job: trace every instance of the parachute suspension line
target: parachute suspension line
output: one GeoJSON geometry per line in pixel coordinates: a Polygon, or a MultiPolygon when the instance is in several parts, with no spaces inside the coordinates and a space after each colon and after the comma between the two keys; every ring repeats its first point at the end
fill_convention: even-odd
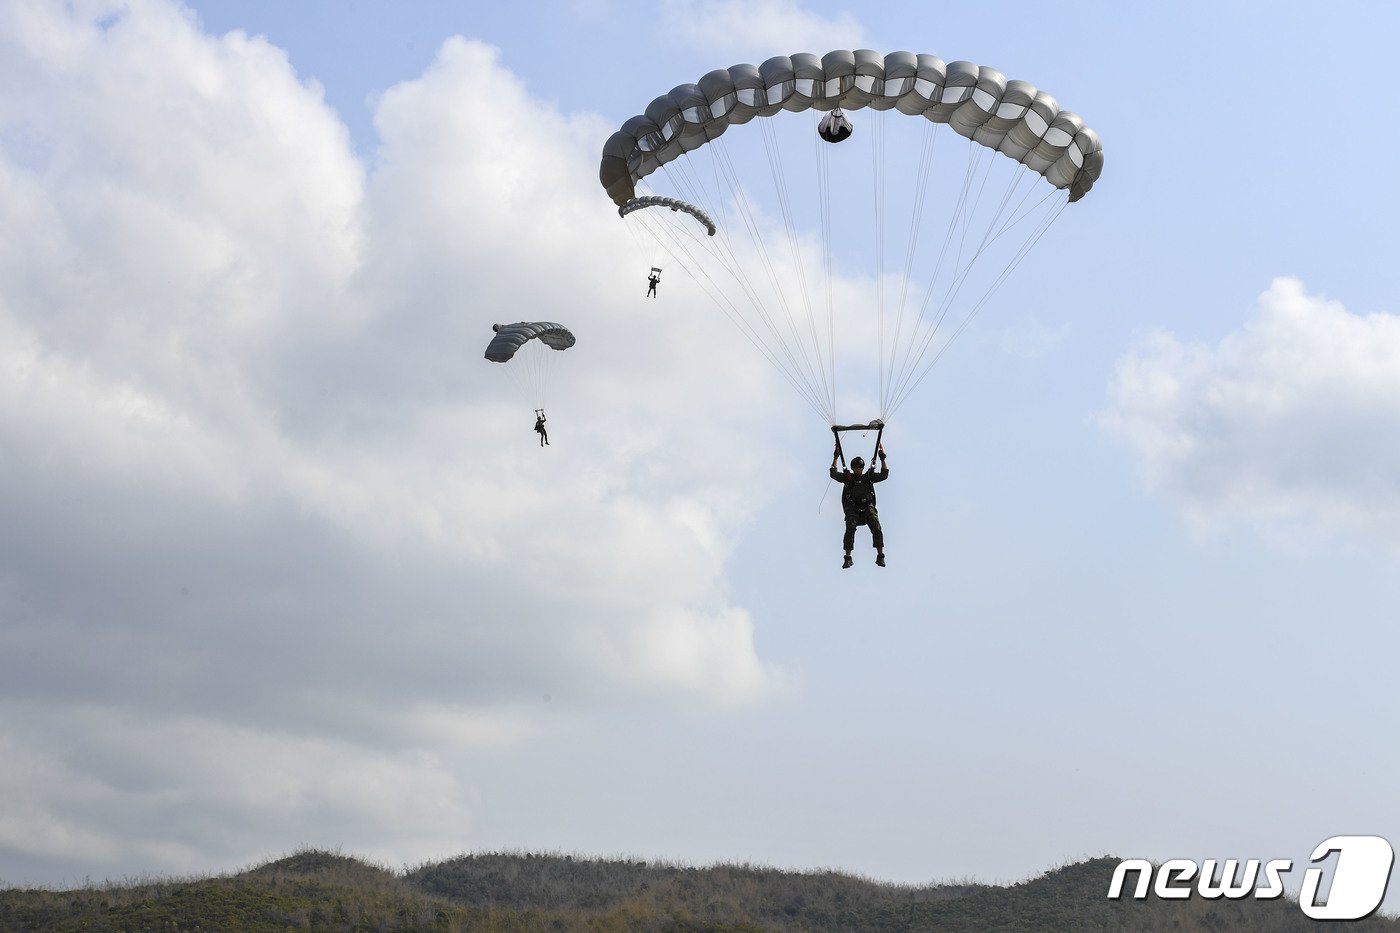
{"type": "MultiPolygon", "coordinates": [[[[1059,218],[1069,203],[1067,196],[1054,209],[1043,216],[1031,233],[1004,267],[985,293],[977,302],[952,335],[938,350],[908,386],[901,392],[892,411],[898,408],[923,381],[946,350],[968,325],[976,314],[984,307],[1059,218]]],[[[1065,192],[1053,190],[1039,201],[1037,207],[1043,206],[1046,201],[1065,192]]],[[[1026,214],[1022,214],[1004,227],[1002,232],[1025,218],[1026,214]]]]}
{"type": "MultiPolygon", "coordinates": [[[[978,170],[983,167],[984,151],[969,139],[969,161],[958,203],[950,219],[950,227],[935,275],[941,272],[947,248],[956,236],[957,248],[951,267],[949,282],[939,303],[939,309],[933,320],[933,331],[937,332],[950,309],[963,282],[975,262],[976,255],[965,264],[962,260],[966,247],[967,236],[985,188],[987,173],[992,163],[987,159],[987,168],[981,171],[981,182],[977,186],[977,197],[969,201],[969,195],[978,177],[978,170]]],[[[932,278],[920,308],[920,318],[924,315],[935,291],[932,278]]]]}
{"type": "MultiPolygon", "coordinates": [[[[924,321],[927,308],[947,259],[949,249],[957,230],[975,174],[975,150],[970,148],[962,184],[953,208],[949,213],[947,224],[935,264],[926,284],[918,313],[918,322],[924,321]]],[[[895,347],[891,351],[891,370],[896,382],[902,381],[902,374],[910,369],[910,358],[917,341],[917,334],[904,344],[904,351],[898,363],[894,363],[895,347]]],[[[939,321],[934,321],[928,336],[929,341],[938,329],[939,321]]]]}
{"type": "MultiPolygon", "coordinates": [[[[762,338],[742,315],[722,286],[716,282],[685,241],[662,221],[648,218],[643,221],[665,250],[700,287],[721,311],[770,362],[797,391],[799,395],[806,395],[805,389],[789,368],[768,349],[762,338]]],[[[696,245],[708,245],[698,237],[690,227],[683,227],[685,234],[696,245]]]]}
{"type": "Polygon", "coordinates": [[[548,393],[552,382],[555,359],[553,358],[561,352],[542,345],[539,355],[540,359],[540,401],[541,407],[545,407],[549,402],[548,393]]]}
{"type": "Polygon", "coordinates": [[[835,361],[835,345],[832,252],[832,220],[830,190],[830,174],[829,145],[819,135],[820,120],[817,116],[817,111],[812,110],[812,135],[815,157],[817,192],[817,200],[820,210],[820,222],[825,280],[828,365],[830,376],[830,410],[834,414],[836,408],[837,376],[835,361]]]}
{"type": "Polygon", "coordinates": [[[718,212],[720,220],[720,232],[727,236],[729,225],[727,213],[727,205],[731,199],[724,196],[718,164],[712,152],[709,160],[714,179],[718,212]]]}
{"type": "Polygon", "coordinates": [[[799,379],[795,378],[783,361],[774,356],[753,328],[742,316],[722,287],[713,280],[703,263],[699,262],[692,251],[661,222],[646,218],[643,222],[651,229],[665,250],[700,287],[726,317],[734,323],[755,348],[766,357],[802,397],[806,398],[807,394],[799,379]]]}
{"type": "MultiPolygon", "coordinates": [[[[883,114],[872,113],[872,119],[867,121],[871,128],[871,174],[873,190],[874,225],[874,284],[876,295],[878,354],[877,359],[883,359],[885,342],[884,260],[885,232],[884,130],[883,114]]],[[[886,390],[886,375],[881,365],[879,375],[879,396],[881,400],[881,418],[885,415],[883,404],[886,390]]]]}
{"type": "Polygon", "coordinates": [[[547,404],[546,389],[548,382],[548,373],[551,361],[549,355],[558,352],[551,349],[538,340],[532,340],[516,355],[524,357],[526,377],[529,381],[532,397],[530,404],[542,407],[547,404]]]}
{"type": "Polygon", "coordinates": [[[981,207],[994,157],[985,155],[986,151],[979,148],[977,152],[977,162],[981,170],[976,196],[972,199],[970,208],[966,216],[959,239],[956,269],[969,268],[974,260],[969,260],[967,266],[961,266],[964,253],[966,249],[968,232],[973,228],[973,224],[981,207]]]}
{"type": "MultiPolygon", "coordinates": [[[[771,120],[760,120],[760,125],[775,187],[788,238],[789,247],[800,285],[803,304],[806,312],[807,331],[811,342],[812,356],[824,396],[831,396],[831,382],[816,327],[816,322],[798,236],[781,148],[771,120]]],[[[794,326],[794,338],[801,340],[794,326]]]]}
{"type": "MultiPolygon", "coordinates": [[[[805,355],[800,359],[794,355],[794,350],[803,346],[794,314],[754,215],[750,203],[737,179],[737,173],[722,140],[716,140],[712,145],[725,176],[736,193],[736,203],[757,254],[762,261],[771,286],[783,311],[791,337],[785,336],[775,317],[758,297],[756,290],[750,296],[755,309],[773,336],[775,342],[809,386],[812,395],[820,399],[824,394],[819,387],[826,380],[818,378],[812,367],[810,358],[805,355]]],[[[736,256],[735,262],[742,269],[736,256]]]]}
{"type": "Polygon", "coordinates": [[[1067,199],[1060,203],[1040,221],[1029,237],[1023,242],[1014,256],[1004,267],[983,296],[975,303],[966,320],[959,326],[958,333],[967,326],[967,322],[984,306],[1014,272],[1029,253],[1060,216],[1068,203],[1067,199]]]}
{"type": "MultiPolygon", "coordinates": [[[[726,231],[722,244],[727,252],[727,270],[742,282],[748,302],[770,333],[775,347],[787,360],[795,376],[807,386],[805,394],[819,400],[821,395],[809,366],[793,352],[802,345],[799,339],[789,340],[748,275],[745,264],[736,253],[726,231]]],[[[756,253],[762,260],[771,286],[776,294],[791,331],[797,334],[792,312],[778,278],[747,194],[740,183],[727,149],[719,139],[712,145],[717,167],[722,168],[724,176],[729,182],[735,204],[742,219],[751,243],[756,246],[756,253]]]]}
{"type": "Polygon", "coordinates": [[[889,363],[885,364],[882,356],[882,393],[880,399],[882,412],[890,413],[891,398],[888,384],[894,378],[896,349],[899,345],[908,304],[908,292],[921,231],[930,179],[932,175],[939,125],[932,121],[924,121],[920,150],[915,179],[915,190],[911,211],[910,227],[894,334],[890,344],[889,363]]]}
{"type": "MultiPolygon", "coordinates": [[[[640,231],[645,229],[645,225],[632,222],[625,222],[629,219],[624,217],[625,225],[639,245],[639,251],[647,257],[648,267],[658,267],[658,253],[661,247],[654,237],[644,236],[640,231]]],[[[637,189],[638,196],[649,196],[655,194],[644,184],[637,189]]]]}
{"type": "Polygon", "coordinates": [[[533,341],[520,348],[511,362],[520,361],[520,369],[521,379],[527,393],[529,403],[533,406],[538,404],[539,385],[540,381],[534,357],[537,341],[533,341]]]}
{"type": "Polygon", "coordinates": [[[504,370],[523,400],[530,401],[528,390],[522,381],[520,376],[514,372],[508,363],[506,364],[500,364],[500,368],[504,370]]]}
{"type": "MultiPolygon", "coordinates": [[[[940,323],[946,316],[951,307],[952,302],[960,291],[971,270],[988,246],[998,238],[1010,227],[1006,223],[999,229],[996,224],[1005,213],[1010,202],[1021,182],[1027,178],[1029,173],[1022,172],[1013,176],[994,215],[988,224],[976,249],[966,263],[956,270],[954,279],[950,284],[937,318],[940,323]]],[[[985,189],[985,174],[983,184],[979,192],[979,202],[968,216],[968,225],[980,206],[981,191],[985,189]]],[[[962,234],[965,240],[967,231],[966,225],[962,234]]],[[[1013,219],[1016,211],[1012,211],[1013,219]]]]}
{"type": "Polygon", "coordinates": [[[538,380],[529,373],[524,353],[518,351],[516,355],[511,361],[501,364],[497,364],[499,368],[503,369],[518,393],[521,399],[533,407],[539,403],[539,389],[538,380]]]}
{"type": "MultiPolygon", "coordinates": [[[[676,159],[661,165],[673,191],[668,193],[678,194],[684,199],[697,204],[704,203],[695,199],[699,197],[695,179],[691,175],[687,161],[683,159],[676,159]]],[[[659,190],[656,194],[664,194],[659,190]]]]}
{"type": "MultiPolygon", "coordinates": [[[[821,400],[813,394],[809,381],[805,379],[790,356],[786,361],[776,354],[735,304],[725,289],[712,278],[705,263],[700,261],[682,237],[688,237],[692,243],[713,254],[723,264],[724,258],[714,241],[722,237],[700,237],[697,229],[690,225],[667,224],[664,218],[650,217],[641,212],[631,216],[642,222],[666,252],[701,288],[715,305],[744,335],[747,340],[757,349],[819,416],[826,416],[821,400]],[[682,233],[676,234],[678,225],[682,233]]],[[[739,280],[753,307],[761,308],[760,302],[740,264],[736,262],[734,268],[727,270],[739,280]]],[[[725,248],[732,258],[733,253],[726,236],[725,248]]],[[[786,345],[779,340],[777,346],[786,350],[786,345]]]]}
{"type": "Polygon", "coordinates": [[[982,299],[977,303],[952,336],[937,352],[914,381],[910,384],[897,401],[895,408],[899,407],[920,384],[952,342],[1009,277],[1054,223],[1069,203],[1066,198],[1057,208],[1040,222],[1037,228],[1022,246],[1014,258],[1006,267],[982,299]]]}
{"type": "MultiPolygon", "coordinates": [[[[987,224],[971,257],[962,263],[966,240],[974,218],[980,211],[988,177],[995,159],[991,158],[982,172],[977,197],[969,210],[959,205],[961,217],[960,245],[954,271],[931,329],[924,336],[912,363],[906,362],[902,367],[895,407],[902,403],[914,386],[919,385],[947,347],[959,336],[979,310],[986,304],[1048,228],[1048,223],[1033,231],[1003,267],[950,336],[928,362],[924,362],[936,333],[966,281],[973,266],[990,245],[1031,213],[1045,204],[1057,192],[1051,191],[1033,208],[1023,211],[1022,207],[1031,194],[1028,190],[1006,220],[1008,206],[1024,181],[1029,177],[1029,172],[1013,170],[1011,178],[991,219],[987,224]]],[[[971,150],[976,157],[969,166],[968,181],[975,175],[983,155],[981,150],[971,150]]],[[[924,309],[932,295],[931,290],[925,297],[924,309]]]]}
{"type": "Polygon", "coordinates": [[[991,233],[1009,201],[1019,180],[1019,176],[1013,176],[1013,181],[1004,194],[995,214],[985,229],[977,246],[964,264],[963,258],[967,248],[967,238],[982,207],[983,199],[993,162],[994,156],[984,156],[984,150],[979,150],[976,157],[979,164],[985,161],[976,197],[965,214],[961,231],[957,256],[953,269],[953,275],[940,306],[936,319],[939,324],[945,319],[968,276],[990,241],[991,233]]]}
{"type": "Polygon", "coordinates": [[[548,403],[544,395],[545,373],[548,361],[544,356],[545,352],[554,352],[545,350],[539,341],[533,341],[537,346],[526,349],[532,350],[530,363],[532,368],[531,376],[535,379],[536,396],[539,400],[538,404],[542,407],[548,403]]]}
{"type": "MultiPolygon", "coordinates": [[[[985,155],[988,151],[974,145],[969,140],[969,161],[959,202],[950,221],[948,243],[956,234],[958,245],[948,282],[931,325],[920,340],[917,336],[906,350],[905,360],[901,364],[896,397],[903,398],[908,385],[924,367],[928,351],[976,262],[988,244],[991,232],[1023,175],[1013,174],[1012,182],[1004,194],[998,211],[989,224],[972,256],[964,262],[968,234],[980,209],[994,157],[985,155]],[[969,204],[968,197],[975,184],[977,194],[969,204]]],[[[922,319],[935,290],[932,279],[920,309],[922,319]]],[[[961,325],[943,344],[945,348],[963,330],[961,325]]],[[[940,254],[940,272],[943,258],[940,254]]]]}

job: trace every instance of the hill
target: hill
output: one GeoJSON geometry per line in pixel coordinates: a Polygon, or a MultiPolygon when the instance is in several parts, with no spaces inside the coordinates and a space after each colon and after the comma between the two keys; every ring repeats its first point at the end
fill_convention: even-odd
{"type": "MultiPolygon", "coordinates": [[[[283,933],[287,931],[520,931],[551,930],[752,933],[759,931],[941,931],[975,933],[1217,931],[1311,931],[1318,928],[1293,901],[1213,900],[1110,902],[1105,896],[1117,858],[1100,858],[1062,867],[1009,887],[977,884],[895,885],[835,872],[796,872],[749,865],[688,866],[670,863],[523,853],[473,854],[397,872],[337,853],[305,850],[242,872],[219,877],[91,886],[71,891],[0,889],[0,929],[10,933],[162,933],[166,931],[219,931],[223,933],[283,933]]],[[[1347,925],[1350,933],[1400,933],[1400,920],[1376,917],[1347,925]]]]}

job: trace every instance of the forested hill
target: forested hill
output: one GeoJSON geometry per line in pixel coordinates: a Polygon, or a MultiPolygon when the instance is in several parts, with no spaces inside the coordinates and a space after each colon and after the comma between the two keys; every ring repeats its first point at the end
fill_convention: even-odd
{"type": "MultiPolygon", "coordinates": [[[[520,931],[549,930],[630,931],[966,931],[972,933],[1035,931],[1175,931],[1316,931],[1319,925],[1305,916],[1295,901],[1213,900],[1110,902],[1105,897],[1117,858],[1100,858],[1060,868],[1010,887],[975,884],[894,885],[834,872],[797,872],[747,865],[687,866],[665,863],[526,854],[476,854],[396,872],[338,853],[306,851],[239,873],[213,878],[150,881],[87,887],[71,891],[0,889],[0,929],[9,933],[162,933],[167,930],[266,933],[300,930],[351,931],[520,931]]],[[[1400,933],[1400,920],[1376,917],[1345,925],[1349,933],[1400,933]]]]}

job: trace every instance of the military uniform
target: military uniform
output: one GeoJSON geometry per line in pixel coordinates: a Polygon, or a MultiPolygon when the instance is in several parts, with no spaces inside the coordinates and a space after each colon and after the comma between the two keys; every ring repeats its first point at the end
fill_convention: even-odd
{"type": "Polygon", "coordinates": [[[842,505],[845,516],[846,528],[843,543],[847,553],[853,549],[856,526],[865,525],[870,528],[873,546],[878,550],[883,548],[883,535],[878,515],[874,484],[888,478],[889,472],[888,467],[882,464],[880,472],[870,471],[858,474],[848,471],[839,472],[834,466],[830,470],[831,479],[842,484],[842,505]]]}

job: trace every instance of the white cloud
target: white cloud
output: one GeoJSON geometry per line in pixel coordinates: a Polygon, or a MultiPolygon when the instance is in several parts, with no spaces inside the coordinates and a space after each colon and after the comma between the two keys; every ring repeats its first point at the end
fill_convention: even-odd
{"type": "Polygon", "coordinates": [[[0,791],[11,804],[0,817],[0,866],[12,852],[119,872],[136,863],[184,874],[193,869],[216,871],[266,855],[269,839],[305,840],[320,837],[328,820],[341,828],[342,837],[390,853],[409,849],[447,851],[461,846],[471,827],[470,794],[438,757],[422,750],[372,754],[353,744],[241,728],[217,721],[176,715],[150,721],[120,710],[78,706],[59,710],[5,703],[6,721],[24,723],[24,732],[0,736],[0,791]]]}
{"type": "Polygon", "coordinates": [[[1297,279],[1279,278],[1261,297],[1253,319],[1214,345],[1185,343],[1168,333],[1156,333],[1119,362],[1111,390],[1111,406],[1101,417],[1101,424],[1130,443],[1149,482],[1181,503],[1193,520],[1208,526],[1227,521],[1255,522],[1275,533],[1348,536],[1371,541],[1400,552],[1400,317],[1390,314],[1355,314],[1338,303],[1308,293],[1297,279]]]}
{"type": "Polygon", "coordinates": [[[305,808],[365,813],[363,839],[385,839],[374,827],[409,826],[395,857],[438,855],[430,813],[380,813],[370,800],[420,796],[469,822],[472,788],[423,756],[425,747],[469,755],[549,729],[536,710],[547,693],[576,705],[679,702],[724,708],[763,700],[788,679],[756,656],[750,613],[729,601],[722,573],[735,537],[784,473],[765,437],[787,396],[758,359],[734,353],[729,325],[677,292],[660,314],[638,290],[644,269],[595,180],[601,119],[561,114],[542,103],[480,42],[449,40],[426,75],[386,91],[376,112],[383,143],[370,169],[354,160],[343,125],[277,48],[243,35],[202,36],[187,13],[157,0],[116,4],[0,5],[0,71],[20,93],[0,102],[0,514],[0,695],[7,822],[0,823],[0,854],[69,866],[188,867],[190,851],[252,853],[287,840],[283,778],[248,776],[233,749],[288,779],[305,808]],[[494,321],[555,318],[574,326],[580,343],[560,361],[548,450],[536,448],[529,410],[481,354],[494,321]],[[151,817],[138,828],[111,815],[124,809],[151,817]],[[183,765],[159,762],[175,746],[183,765]],[[337,784],[353,772],[369,784],[337,784]]]}
{"type": "Polygon", "coordinates": [[[671,30],[694,46],[765,59],[771,55],[809,52],[820,55],[832,49],[870,48],[870,40],[856,17],[846,12],[829,17],[812,12],[793,0],[668,0],[662,10],[663,18],[671,30]]]}

